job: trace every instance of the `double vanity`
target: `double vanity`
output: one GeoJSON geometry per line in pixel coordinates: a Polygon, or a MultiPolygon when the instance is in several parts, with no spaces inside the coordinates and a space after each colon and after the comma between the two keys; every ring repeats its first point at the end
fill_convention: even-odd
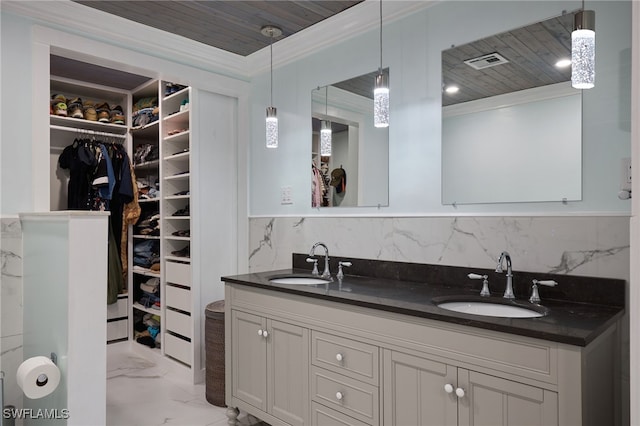
{"type": "MultiPolygon", "coordinates": [[[[611,425],[620,423],[619,321],[624,311],[625,281],[618,280],[512,271],[514,301],[503,298],[508,277],[492,270],[347,258],[331,259],[332,280],[314,274],[305,254],[292,254],[292,269],[225,277],[226,400],[230,425],[235,423],[239,409],[273,425],[466,425],[475,424],[508,425],[611,425]],[[557,282],[555,287],[541,285],[537,291],[540,303],[529,303],[533,281],[540,283],[557,282]],[[472,313],[453,308],[451,302],[486,310],[472,313]],[[339,260],[345,265],[342,280],[335,279],[339,260]],[[492,296],[479,296],[485,280],[492,296]],[[528,312],[523,319],[515,317],[520,309],[528,312]]],[[[317,257],[322,272],[325,256],[317,257]]]]}

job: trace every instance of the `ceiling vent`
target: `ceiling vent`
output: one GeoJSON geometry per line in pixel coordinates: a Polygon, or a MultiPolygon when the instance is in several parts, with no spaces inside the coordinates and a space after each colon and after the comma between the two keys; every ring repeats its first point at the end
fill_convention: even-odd
{"type": "Polygon", "coordinates": [[[509,62],[508,60],[496,52],[495,52],[478,57],[474,58],[464,61],[464,63],[468,65],[477,70],[479,70],[490,67],[507,63],[509,62]]]}

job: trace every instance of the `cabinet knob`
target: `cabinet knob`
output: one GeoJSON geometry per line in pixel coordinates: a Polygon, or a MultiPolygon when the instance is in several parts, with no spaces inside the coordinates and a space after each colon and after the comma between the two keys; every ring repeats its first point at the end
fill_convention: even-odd
{"type": "Polygon", "coordinates": [[[269,334],[268,334],[267,330],[264,330],[263,333],[263,337],[266,338],[267,338],[269,334]]]}
{"type": "Polygon", "coordinates": [[[455,391],[456,394],[458,398],[463,398],[465,395],[465,391],[461,388],[457,388],[455,391]]]}
{"type": "Polygon", "coordinates": [[[263,336],[263,332],[264,333],[262,329],[259,329],[258,331],[258,335],[261,336],[263,336]]]}
{"type": "Polygon", "coordinates": [[[343,398],[343,393],[341,392],[337,392],[336,395],[336,399],[338,400],[342,400],[343,398]]]}
{"type": "Polygon", "coordinates": [[[341,353],[337,353],[339,354],[336,354],[336,360],[338,361],[342,361],[344,358],[342,354],[341,353]]]}
{"type": "Polygon", "coordinates": [[[454,387],[450,384],[449,385],[448,383],[444,385],[444,388],[445,392],[450,394],[451,393],[454,391],[454,387]]]}

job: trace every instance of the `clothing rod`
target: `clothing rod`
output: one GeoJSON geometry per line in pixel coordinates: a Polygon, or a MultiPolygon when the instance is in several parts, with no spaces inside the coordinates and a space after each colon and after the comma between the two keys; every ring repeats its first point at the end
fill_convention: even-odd
{"type": "Polygon", "coordinates": [[[73,128],[62,126],[54,125],[50,125],[50,129],[59,130],[71,132],[81,135],[92,135],[110,137],[122,138],[122,139],[126,138],[126,135],[97,131],[82,129],[73,128]]]}

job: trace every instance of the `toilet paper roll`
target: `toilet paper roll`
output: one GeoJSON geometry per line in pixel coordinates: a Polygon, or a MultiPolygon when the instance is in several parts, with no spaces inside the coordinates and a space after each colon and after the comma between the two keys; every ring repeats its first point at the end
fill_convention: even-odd
{"type": "Polygon", "coordinates": [[[19,367],[16,375],[17,383],[27,397],[31,399],[37,399],[42,398],[52,393],[58,387],[60,380],[60,370],[48,357],[42,356],[37,356],[25,360],[19,367]]]}

